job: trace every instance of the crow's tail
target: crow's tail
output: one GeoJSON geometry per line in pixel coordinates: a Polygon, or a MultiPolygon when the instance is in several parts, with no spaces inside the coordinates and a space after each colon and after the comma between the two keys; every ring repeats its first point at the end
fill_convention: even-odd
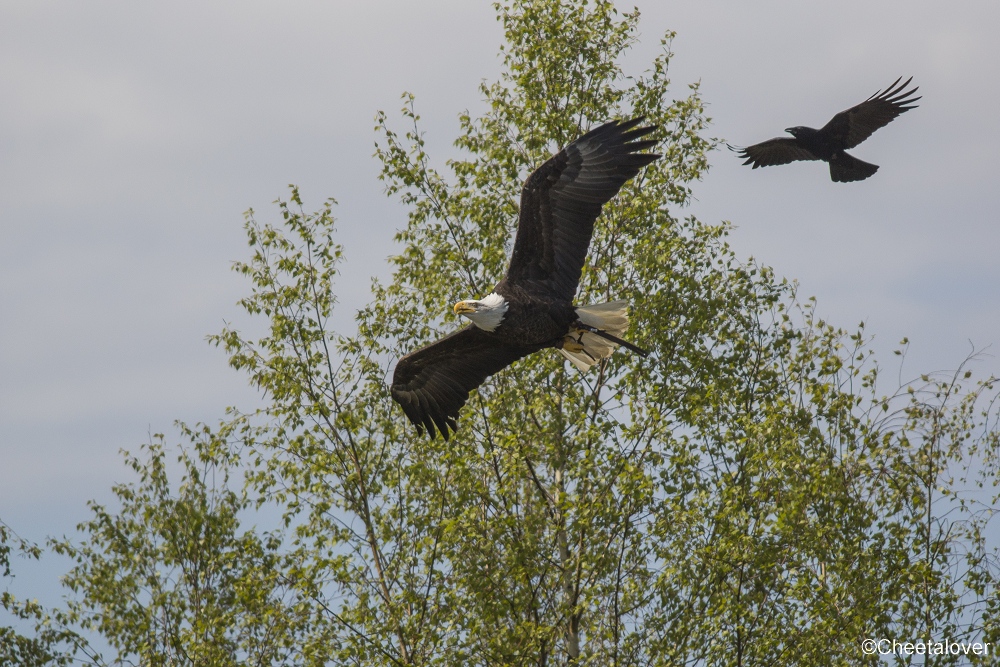
{"type": "Polygon", "coordinates": [[[829,162],[831,179],[835,182],[850,182],[863,180],[873,175],[879,168],[879,166],[862,161],[844,152],[834,154],[829,162]]]}

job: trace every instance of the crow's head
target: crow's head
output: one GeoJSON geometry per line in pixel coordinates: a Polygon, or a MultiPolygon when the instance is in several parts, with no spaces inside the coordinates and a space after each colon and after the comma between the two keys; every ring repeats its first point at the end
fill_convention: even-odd
{"type": "Polygon", "coordinates": [[[802,126],[794,126],[796,127],[786,128],[784,131],[790,134],[796,138],[800,138],[804,135],[808,133],[811,128],[807,128],[802,126]]]}

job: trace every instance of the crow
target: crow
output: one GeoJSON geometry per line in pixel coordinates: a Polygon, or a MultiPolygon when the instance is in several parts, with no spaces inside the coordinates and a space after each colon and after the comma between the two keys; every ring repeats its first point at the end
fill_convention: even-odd
{"type": "Polygon", "coordinates": [[[903,92],[913,78],[899,85],[901,77],[883,91],[877,92],[865,101],[834,116],[823,128],[817,129],[801,126],[786,129],[794,138],[777,137],[745,148],[729,147],[754,168],[785,164],[799,160],[822,160],[829,163],[831,179],[835,182],[849,182],[863,180],[873,175],[880,167],[855,158],[845,152],[863,142],[877,130],[908,110],[917,107],[913,103],[922,97],[911,97],[919,88],[903,92]]]}

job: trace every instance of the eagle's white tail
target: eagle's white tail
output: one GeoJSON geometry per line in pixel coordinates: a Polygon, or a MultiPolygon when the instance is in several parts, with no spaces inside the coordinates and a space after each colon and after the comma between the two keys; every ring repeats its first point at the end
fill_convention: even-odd
{"type": "MultiPolygon", "coordinates": [[[[582,323],[605,332],[618,338],[622,338],[628,328],[627,302],[622,300],[575,308],[577,316],[582,323]]],[[[611,355],[617,344],[589,331],[574,331],[569,335],[584,348],[579,351],[572,351],[560,347],[561,354],[582,371],[586,371],[598,361],[611,355]]]]}

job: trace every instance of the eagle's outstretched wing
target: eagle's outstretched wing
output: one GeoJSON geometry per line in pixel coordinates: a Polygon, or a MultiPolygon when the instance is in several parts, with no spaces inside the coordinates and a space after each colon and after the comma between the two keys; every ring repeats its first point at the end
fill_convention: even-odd
{"type": "Polygon", "coordinates": [[[908,91],[903,90],[912,82],[912,76],[900,85],[901,77],[883,91],[879,91],[863,102],[835,115],[820,131],[828,141],[837,145],[840,150],[851,149],[867,139],[877,130],[886,125],[903,113],[917,106],[913,103],[922,97],[911,97],[919,90],[918,86],[908,91]]]}
{"type": "Polygon", "coordinates": [[[397,363],[391,387],[391,395],[402,407],[407,416],[422,435],[425,427],[432,438],[438,430],[447,441],[450,431],[458,430],[456,420],[460,409],[467,401],[470,391],[482,384],[486,379],[535,349],[506,345],[496,337],[471,324],[427,346],[405,355],[397,363]]]}
{"type": "Polygon", "coordinates": [[[576,292],[592,235],[594,223],[602,208],[642,167],[658,159],[660,155],[638,152],[655,146],[655,140],[636,140],[655,130],[652,126],[635,128],[643,119],[637,118],[624,122],[612,121],[593,130],[575,140],[535,170],[526,180],[522,192],[517,233],[510,263],[504,282],[517,285],[528,292],[570,301],[576,292]]]}
{"type": "Polygon", "coordinates": [[[730,150],[737,152],[738,157],[745,160],[744,165],[752,165],[754,169],[762,167],[786,164],[798,160],[814,160],[821,159],[801,145],[797,139],[793,138],[778,137],[743,148],[729,146],[730,150]]]}

